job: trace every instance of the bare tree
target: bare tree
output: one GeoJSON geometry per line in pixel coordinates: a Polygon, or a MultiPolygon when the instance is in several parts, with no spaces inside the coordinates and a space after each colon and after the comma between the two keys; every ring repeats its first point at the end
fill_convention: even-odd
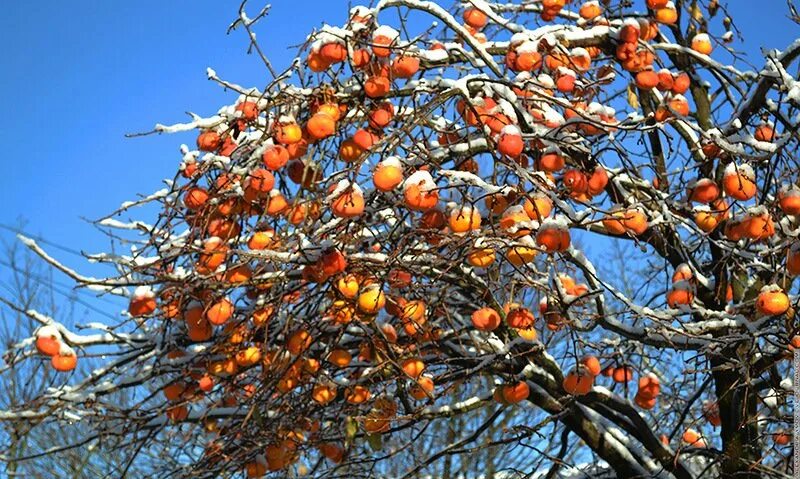
{"type": "MultiPolygon", "coordinates": [[[[34,403],[51,388],[60,386],[63,380],[51,370],[49,362],[35,356],[34,352],[18,350],[15,345],[19,339],[40,326],[26,311],[35,311],[54,317],[72,318],[78,324],[82,315],[103,313],[100,309],[82,310],[80,302],[93,307],[78,296],[79,292],[59,283],[53,276],[53,270],[38,257],[27,250],[21,250],[19,241],[5,241],[3,247],[3,258],[0,262],[5,272],[2,284],[3,291],[0,309],[0,337],[8,352],[4,357],[0,371],[3,387],[0,393],[0,406],[5,410],[23,409],[34,403]]],[[[118,462],[125,458],[123,454],[99,447],[94,442],[73,447],[75,438],[83,437],[91,433],[79,423],[67,420],[56,423],[42,424],[37,421],[10,420],[1,422],[0,438],[5,458],[3,471],[7,477],[44,478],[77,477],[105,477],[113,474],[118,462]]],[[[88,363],[84,363],[74,374],[86,374],[90,372],[88,363]]],[[[17,227],[7,228],[17,231],[24,229],[24,222],[17,227]]]]}

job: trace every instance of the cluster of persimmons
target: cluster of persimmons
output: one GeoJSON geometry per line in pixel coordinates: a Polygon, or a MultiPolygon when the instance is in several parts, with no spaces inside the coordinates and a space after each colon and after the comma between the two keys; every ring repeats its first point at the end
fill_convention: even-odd
{"type": "MultiPolygon", "coordinates": [[[[650,15],[613,22],[604,17],[603,3],[543,0],[540,22],[554,21],[568,6],[578,12],[583,30],[609,27],[605,32],[570,40],[527,30],[514,34],[508,42],[489,42],[484,32],[494,21],[481,8],[466,6],[460,28],[470,36],[453,42],[411,42],[390,26],[380,25],[370,9],[354,8],[344,28],[325,28],[313,37],[300,68],[318,80],[315,86],[284,95],[246,93],[214,123],[204,124],[196,139],[198,154],[187,154],[159,227],[178,233],[180,224],[187,228],[179,241],[154,234],[151,242],[163,252],[163,260],[136,270],[148,282],[133,293],[128,312],[139,321],[161,321],[172,336],[165,356],[174,373],[163,387],[168,418],[176,423],[199,420],[191,414],[197,402],[231,408],[264,400],[277,416],[262,421],[270,439],[266,448],[245,457],[247,476],[255,477],[290,466],[314,448],[335,464],[345,459],[354,436],[386,434],[452,391],[446,357],[454,352],[440,345],[463,334],[535,343],[544,330],[553,334],[571,326],[563,307],[591,309],[589,287],[563,269],[528,295],[505,290],[507,274],[537,274],[536,261],[557,265],[573,246],[574,228],[637,240],[653,233],[648,207],[610,196],[617,171],[573,147],[579,141],[590,143],[632,126],[600,101],[598,85],[610,84],[617,68],[641,94],[657,93],[654,122],[670,122],[690,115],[688,74],[660,68],[649,42],[678,18],[672,1],[646,0],[650,15]],[[437,75],[465,62],[470,44],[480,45],[507,71],[509,88],[494,88],[476,79],[465,95],[426,99],[432,107],[408,99],[437,89],[437,75]],[[571,209],[595,205],[599,214],[591,225],[576,224],[571,209]],[[453,273],[486,281],[456,280],[453,273]],[[412,139],[426,148],[404,145],[412,139]]],[[[776,215],[800,215],[800,189],[786,187],[771,203],[760,200],[754,167],[732,158],[711,141],[698,145],[705,157],[725,165],[718,177],[698,178],[686,186],[687,220],[698,234],[721,233],[720,240],[768,242],[776,235],[776,215]]],[[[616,383],[639,382],[632,400],[645,411],[654,408],[662,388],[658,377],[621,362],[588,354],[571,363],[561,385],[565,396],[587,395],[603,375],[616,383]]],[[[60,372],[76,368],[77,355],[55,328],[41,328],[35,345],[60,372]]],[[[676,267],[664,307],[691,311],[696,283],[691,266],[676,267]]],[[[227,461],[244,450],[229,446],[242,440],[240,430],[206,422],[207,429],[234,442],[210,441],[204,460],[211,464],[227,461]]],[[[493,399],[505,405],[526,400],[532,392],[523,376],[497,376],[493,399]]],[[[779,285],[764,285],[754,305],[759,315],[782,315],[791,307],[789,298],[779,285]]],[[[771,142],[778,136],[773,126],[765,122],[753,130],[756,141],[771,142]]],[[[793,275],[800,273],[800,247],[788,250],[785,267],[793,275]]],[[[690,46],[699,55],[712,52],[710,37],[699,33],[690,46]]],[[[701,434],[688,429],[683,438],[687,444],[700,445],[701,434]]],[[[735,301],[730,285],[725,299],[735,301]]],[[[716,417],[710,404],[707,418],[716,417]]]]}

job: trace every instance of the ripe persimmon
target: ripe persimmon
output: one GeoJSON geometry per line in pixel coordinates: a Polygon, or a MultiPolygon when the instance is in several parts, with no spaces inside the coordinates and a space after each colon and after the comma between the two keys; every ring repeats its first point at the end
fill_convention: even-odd
{"type": "Polygon", "coordinates": [[[524,211],[530,219],[535,220],[540,222],[544,219],[549,216],[552,211],[553,204],[549,197],[542,194],[537,194],[532,197],[526,199],[523,205],[524,211]]]}
{"type": "Polygon", "coordinates": [[[541,170],[552,173],[557,172],[563,169],[565,165],[565,158],[562,152],[557,149],[553,148],[551,149],[546,149],[542,154],[537,163],[537,165],[541,170]]]}
{"type": "Polygon", "coordinates": [[[354,143],[362,149],[362,150],[367,151],[381,139],[375,132],[368,129],[358,129],[354,134],[352,139],[354,143]]]}
{"type": "Polygon", "coordinates": [[[772,237],[775,233],[775,226],[769,211],[763,206],[747,209],[747,215],[743,221],[742,226],[744,235],[753,240],[766,240],[772,237]]]}
{"type": "Polygon", "coordinates": [[[695,35],[692,39],[691,44],[691,49],[701,54],[708,55],[712,52],[713,48],[708,34],[703,33],[695,35]]]}
{"type": "Polygon", "coordinates": [[[731,219],[725,223],[724,234],[728,240],[736,242],[745,236],[745,229],[746,225],[739,220],[735,219],[731,219]]]}
{"type": "Polygon", "coordinates": [[[660,394],[661,390],[660,382],[657,376],[651,373],[650,373],[641,377],[638,382],[638,389],[637,394],[643,398],[648,399],[654,399],[660,394]]]}
{"type": "Polygon", "coordinates": [[[489,209],[492,215],[498,215],[503,213],[508,207],[511,202],[516,198],[516,194],[513,191],[507,194],[499,193],[488,194],[484,199],[484,203],[487,209],[489,209]]]}
{"type": "Polygon", "coordinates": [[[781,446],[785,446],[791,443],[792,439],[792,434],[784,431],[780,431],[773,434],[772,437],[775,444],[781,446]]]}
{"type": "Polygon", "coordinates": [[[205,317],[203,309],[200,305],[192,306],[184,312],[184,319],[187,329],[187,334],[190,340],[194,342],[201,342],[208,341],[213,336],[213,327],[205,317]]]}
{"type": "Polygon", "coordinates": [[[392,47],[398,35],[398,32],[390,27],[386,26],[382,26],[375,30],[372,37],[372,51],[375,56],[385,58],[390,56],[392,52],[392,47]]]}
{"type": "Polygon", "coordinates": [[[326,61],[318,51],[311,51],[306,59],[306,63],[309,68],[314,72],[320,73],[328,69],[332,65],[327,61],[326,61]]]}
{"type": "Polygon", "coordinates": [[[252,366],[256,364],[260,361],[262,356],[261,349],[257,346],[249,346],[237,352],[234,358],[236,362],[237,366],[244,368],[252,366]]]}
{"type": "Polygon", "coordinates": [[[416,379],[420,377],[425,368],[424,362],[418,357],[413,357],[405,359],[401,362],[401,368],[408,377],[416,379]]]}
{"type": "Polygon", "coordinates": [[[506,323],[511,327],[517,329],[525,329],[531,327],[535,321],[535,317],[529,309],[517,306],[510,308],[506,315],[506,323]]]}
{"type": "Polygon", "coordinates": [[[266,461],[268,470],[273,471],[281,470],[286,468],[296,461],[297,457],[295,451],[297,446],[292,440],[284,440],[279,442],[268,445],[265,450],[266,461]]]}
{"type": "Polygon", "coordinates": [[[502,128],[497,144],[497,148],[499,152],[509,157],[516,158],[520,156],[524,149],[524,143],[519,128],[513,125],[507,125],[502,128]]]}
{"type": "Polygon", "coordinates": [[[426,211],[435,207],[439,199],[439,195],[432,178],[427,172],[419,171],[412,175],[406,180],[404,190],[404,197],[406,206],[410,209],[416,211],[426,211]]]}
{"type": "Polygon", "coordinates": [[[187,384],[179,381],[168,384],[162,390],[166,399],[171,402],[175,402],[181,399],[189,389],[187,384]]]}
{"type": "Polygon", "coordinates": [[[54,369],[59,372],[68,372],[74,370],[77,364],[77,357],[74,351],[66,345],[62,343],[57,354],[56,354],[51,357],[51,364],[54,369]]]}
{"type": "Polygon", "coordinates": [[[339,63],[343,61],[347,58],[347,50],[343,44],[336,42],[330,42],[332,43],[327,43],[321,46],[318,53],[322,60],[330,65],[331,64],[339,63]]]}
{"type": "Polygon", "coordinates": [[[234,358],[228,357],[223,359],[215,361],[209,363],[207,370],[209,374],[222,378],[226,378],[235,375],[238,370],[238,366],[234,358]]]}
{"type": "Polygon", "coordinates": [[[254,121],[258,117],[259,113],[258,103],[251,101],[244,101],[237,104],[235,108],[236,111],[241,112],[241,118],[246,121],[254,121]]]}
{"type": "Polygon", "coordinates": [[[630,382],[633,378],[633,371],[631,367],[626,365],[622,365],[613,369],[612,378],[615,382],[619,383],[623,383],[630,382]]]}
{"type": "Polygon", "coordinates": [[[252,270],[248,264],[242,264],[226,270],[225,275],[225,279],[228,283],[237,284],[242,284],[248,281],[252,276],[252,270]]]}
{"type": "Polygon", "coordinates": [[[702,203],[710,203],[718,198],[720,194],[719,188],[714,181],[708,178],[701,178],[689,184],[687,193],[691,201],[702,203]]]}
{"type": "Polygon", "coordinates": [[[232,302],[227,298],[222,298],[209,306],[205,312],[206,319],[213,325],[220,325],[225,323],[233,315],[234,307],[232,302]]]}
{"type": "Polygon", "coordinates": [[[286,348],[292,355],[297,355],[306,350],[311,345],[313,338],[309,332],[303,329],[301,329],[292,333],[289,337],[286,343],[286,348]]]}
{"type": "Polygon", "coordinates": [[[494,263],[496,257],[494,249],[490,248],[475,248],[467,254],[467,261],[471,266],[476,267],[484,268],[494,263]]]}
{"type": "Polygon", "coordinates": [[[587,355],[580,359],[581,365],[585,368],[586,372],[595,377],[600,375],[601,371],[600,363],[597,357],[592,355],[587,355]]]}
{"type": "Polygon", "coordinates": [[[335,216],[343,218],[353,218],[359,216],[364,212],[365,204],[363,193],[356,187],[348,187],[331,202],[331,210],[335,216]]]}
{"type": "Polygon", "coordinates": [[[345,298],[354,299],[358,295],[359,283],[358,278],[354,275],[350,274],[342,277],[338,279],[337,284],[337,289],[345,298]]]}
{"type": "Polygon", "coordinates": [[[470,206],[461,206],[463,207],[454,208],[449,215],[449,225],[451,230],[455,233],[463,233],[474,230],[480,229],[481,223],[481,217],[480,213],[477,209],[470,206]]]}
{"type": "Polygon", "coordinates": [[[583,395],[588,394],[592,387],[594,382],[594,377],[583,368],[579,367],[564,376],[562,383],[562,387],[567,394],[574,395],[583,395]]]}
{"type": "Polygon", "coordinates": [[[394,107],[391,102],[385,101],[379,103],[369,111],[369,123],[370,127],[376,130],[381,130],[390,124],[394,116],[394,107]]]}
{"type": "Polygon", "coordinates": [[[472,313],[471,318],[472,323],[475,328],[481,331],[493,331],[501,324],[501,318],[497,311],[489,307],[485,307],[477,310],[472,313]]]}
{"type": "Polygon", "coordinates": [[[198,136],[197,141],[197,146],[199,150],[203,151],[212,152],[218,150],[222,145],[222,139],[218,133],[212,130],[205,130],[198,136]]]}
{"type": "Polygon", "coordinates": [[[779,206],[784,213],[788,215],[800,215],[800,188],[794,185],[790,187],[784,187],[780,189],[778,196],[779,206]]]}
{"type": "Polygon", "coordinates": [[[691,84],[691,80],[687,73],[682,72],[675,76],[674,75],[673,84],[671,91],[676,94],[683,94],[687,92],[691,84]]]}
{"type": "Polygon", "coordinates": [[[706,447],[706,443],[701,434],[690,428],[686,429],[682,436],[682,441],[687,445],[700,448],[706,447]]]}
{"type": "Polygon", "coordinates": [[[311,161],[293,160],[288,163],[287,172],[290,179],[295,183],[306,189],[311,189],[315,183],[321,179],[322,175],[317,164],[311,161]]]}
{"type": "Polygon", "coordinates": [[[723,188],[726,194],[738,200],[745,201],[755,196],[757,187],[756,186],[754,173],[751,167],[745,164],[739,165],[731,162],[725,169],[723,179],[723,188]]]}
{"type": "Polygon", "coordinates": [[[283,194],[276,190],[272,190],[268,196],[268,200],[267,207],[265,213],[270,216],[276,216],[286,211],[289,206],[287,201],[283,194]]]}
{"type": "Polygon", "coordinates": [[[251,461],[246,464],[245,468],[245,472],[248,478],[260,478],[267,473],[267,464],[257,461],[251,461]]]}
{"type": "Polygon", "coordinates": [[[397,78],[410,78],[418,72],[420,68],[420,61],[418,57],[407,55],[403,55],[394,60],[391,67],[393,75],[397,78]]]}
{"type": "Polygon", "coordinates": [[[344,458],[345,454],[344,449],[335,444],[331,443],[323,443],[318,446],[319,449],[323,456],[324,456],[331,461],[336,464],[341,463],[344,458]]]}
{"type": "Polygon", "coordinates": [[[247,187],[251,188],[260,193],[267,193],[272,190],[275,182],[274,176],[267,170],[263,168],[256,168],[249,173],[247,180],[247,187]]]}
{"type": "Polygon", "coordinates": [[[203,207],[208,202],[209,194],[207,190],[201,187],[193,187],[186,192],[183,198],[184,205],[191,210],[197,210],[203,207]]]}
{"type": "Polygon", "coordinates": [[[635,78],[637,87],[643,90],[650,90],[654,88],[659,85],[659,77],[657,73],[652,70],[642,70],[636,74],[635,78]]]}
{"type": "Polygon", "coordinates": [[[718,428],[721,424],[721,419],[718,402],[710,401],[704,401],[702,405],[702,411],[704,416],[709,423],[718,428]]]}
{"type": "Polygon", "coordinates": [[[690,266],[685,263],[681,263],[676,267],[672,277],[672,282],[675,283],[680,281],[684,281],[688,282],[693,280],[694,275],[690,266]]]}
{"type": "Polygon", "coordinates": [[[515,404],[526,400],[530,394],[530,388],[525,380],[503,385],[500,389],[502,398],[506,404],[515,404]]]}
{"type": "Polygon", "coordinates": [[[365,150],[358,145],[352,138],[344,140],[340,145],[339,150],[339,158],[344,161],[349,162],[353,162],[359,159],[364,154],[365,150]]]}
{"type": "Polygon", "coordinates": [[[632,21],[627,21],[623,23],[623,24],[618,33],[618,38],[621,42],[626,43],[634,43],[638,42],[640,34],[640,26],[638,22],[632,21]]]}
{"type": "Polygon", "coordinates": [[[671,25],[677,22],[678,16],[677,10],[671,2],[667,2],[667,3],[664,7],[656,9],[655,16],[655,20],[660,23],[668,25],[671,25]]]}
{"type": "Polygon", "coordinates": [[[290,145],[299,143],[302,139],[302,130],[296,122],[292,121],[287,121],[279,124],[278,125],[275,132],[275,140],[282,145],[290,145]]]}
{"type": "Polygon", "coordinates": [[[528,263],[532,261],[538,252],[535,248],[528,246],[516,245],[509,248],[506,252],[506,257],[510,263],[516,266],[520,266],[528,263]]]}
{"type": "Polygon", "coordinates": [[[204,392],[209,392],[213,390],[214,386],[214,379],[208,375],[204,375],[199,379],[198,384],[199,389],[204,392]]]}
{"type": "Polygon", "coordinates": [[[406,301],[401,307],[398,315],[403,322],[413,322],[419,324],[424,324],[426,321],[427,306],[423,300],[415,299],[417,300],[406,301]]]}
{"type": "Polygon", "coordinates": [[[323,252],[319,260],[320,265],[326,275],[331,276],[345,271],[347,264],[347,260],[344,254],[339,250],[335,248],[329,248],[323,252]]]}
{"type": "Polygon", "coordinates": [[[755,139],[759,141],[766,142],[772,142],[776,136],[774,128],[772,124],[764,122],[759,125],[756,129],[754,135],[755,139]]]}
{"type": "Polygon", "coordinates": [[[634,403],[642,409],[649,410],[655,407],[657,401],[656,397],[648,397],[644,396],[638,393],[634,397],[634,403]]]}
{"type": "Polygon", "coordinates": [[[515,71],[526,72],[540,69],[543,62],[543,57],[538,51],[521,51],[514,54],[513,61],[513,68],[515,71]]]}
{"type": "Polygon", "coordinates": [[[775,316],[784,314],[790,307],[790,300],[786,293],[777,285],[769,285],[762,288],[756,300],[756,309],[761,315],[768,316],[775,316]]]}
{"type": "Polygon", "coordinates": [[[329,115],[330,114],[320,112],[311,116],[306,124],[306,130],[310,138],[314,140],[320,140],[328,137],[334,134],[336,130],[336,120],[329,115]]]}
{"type": "Polygon", "coordinates": [[[670,110],[684,117],[689,115],[690,111],[688,102],[683,95],[675,94],[668,102],[668,106],[670,110]]]}
{"type": "Polygon", "coordinates": [[[391,88],[391,82],[388,78],[381,76],[370,76],[364,83],[364,91],[369,98],[380,98],[388,94],[391,88]]]}
{"type": "Polygon", "coordinates": [[[587,185],[588,193],[593,196],[598,195],[604,191],[609,181],[607,170],[601,165],[599,163],[588,177],[587,185]]]}
{"type": "Polygon", "coordinates": [[[694,218],[695,222],[702,231],[706,233],[709,233],[715,229],[719,222],[717,215],[712,212],[708,206],[703,205],[694,209],[694,218]]]}
{"type": "Polygon", "coordinates": [[[569,169],[564,174],[562,178],[562,182],[565,188],[569,191],[571,195],[578,195],[588,193],[588,179],[584,173],[577,169],[569,169]]]}
{"type": "Polygon", "coordinates": [[[587,1],[582,4],[579,10],[579,14],[583,19],[588,20],[593,20],[598,17],[602,14],[602,9],[600,5],[596,0],[587,1]]]}
{"type": "Polygon", "coordinates": [[[667,293],[667,303],[671,309],[683,305],[691,305],[694,298],[694,294],[691,285],[684,281],[678,281],[673,284],[673,288],[667,293]]]}
{"type": "Polygon", "coordinates": [[[557,220],[545,220],[542,224],[536,235],[536,243],[548,253],[564,252],[569,246],[571,241],[569,231],[565,224],[557,220]]]}
{"type": "Polygon", "coordinates": [[[373,284],[365,287],[360,293],[357,300],[359,311],[369,314],[376,314],[382,309],[383,309],[386,303],[386,297],[378,284],[373,284]]]}
{"type": "Polygon", "coordinates": [[[312,114],[326,114],[335,121],[338,121],[346,110],[346,108],[344,105],[340,105],[332,101],[325,101],[311,105],[311,110],[312,114]]]}
{"type": "Polygon", "coordinates": [[[466,24],[476,29],[480,29],[484,27],[487,23],[488,19],[487,15],[480,10],[476,8],[467,8],[463,14],[463,19],[466,24]]]}
{"type": "Polygon", "coordinates": [[[365,386],[356,385],[355,386],[348,388],[345,393],[345,399],[348,403],[355,404],[360,404],[366,402],[371,397],[371,393],[365,386]]]}
{"type": "Polygon", "coordinates": [[[347,366],[351,363],[352,359],[352,355],[348,351],[344,349],[335,349],[329,353],[327,360],[338,367],[342,368],[347,366]]]}
{"type": "Polygon", "coordinates": [[[248,248],[255,250],[262,250],[270,248],[276,243],[274,230],[270,229],[254,232],[248,241],[248,248]]]}
{"type": "Polygon", "coordinates": [[[301,137],[296,143],[288,144],[285,147],[288,153],[290,159],[297,159],[303,156],[307,153],[308,149],[308,141],[304,138],[301,137]]]}
{"type": "Polygon", "coordinates": [[[137,287],[130,301],[128,310],[131,316],[136,317],[146,316],[152,314],[156,309],[157,303],[156,305],[155,293],[150,288],[145,286],[145,287],[137,287]]]}
{"type": "Polygon", "coordinates": [[[61,349],[61,335],[57,328],[53,326],[48,325],[42,327],[37,331],[35,344],[38,352],[41,354],[52,357],[58,354],[61,349]]]}
{"type": "Polygon", "coordinates": [[[627,231],[634,235],[641,235],[648,229],[648,223],[645,215],[640,209],[631,209],[626,211],[621,221],[627,231]]]}
{"type": "Polygon", "coordinates": [[[370,63],[371,55],[369,51],[363,48],[353,49],[353,55],[351,59],[351,63],[353,67],[357,70],[363,69],[370,63]]]}
{"type": "Polygon", "coordinates": [[[433,395],[434,387],[434,382],[432,378],[428,376],[423,375],[416,379],[416,381],[413,386],[409,389],[409,393],[414,399],[419,400],[423,400],[433,395]]]}

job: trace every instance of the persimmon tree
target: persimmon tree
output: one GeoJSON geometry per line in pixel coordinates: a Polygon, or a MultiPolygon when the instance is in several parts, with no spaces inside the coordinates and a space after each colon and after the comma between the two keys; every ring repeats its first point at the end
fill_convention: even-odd
{"type": "Polygon", "coordinates": [[[133,243],[129,254],[91,254],[90,259],[116,268],[107,278],[88,277],[63,265],[28,237],[23,243],[85,288],[126,298],[130,308],[117,324],[91,323],[96,332],[70,330],[63,320],[24,310],[42,325],[10,348],[11,361],[49,361],[64,379],[28,404],[0,413],[2,420],[44,424],[68,420],[88,424],[97,443],[148,454],[151,467],[170,477],[216,477],[222,474],[330,477],[419,476],[443,458],[465,464],[478,449],[493,451],[492,472],[568,474],[579,464],[588,473],[611,472],[619,477],[783,477],[790,473],[791,351],[800,344],[794,313],[793,277],[800,272],[797,138],[800,41],[745,63],[736,49],[737,26],[717,0],[467,2],[445,5],[423,0],[382,0],[372,7],[353,7],[344,26],[325,25],[309,35],[291,66],[282,72],[264,54],[255,37],[268,8],[249,18],[244,2],[231,29],[243,30],[267,69],[264,88],[243,87],[208,71],[208,78],[233,93],[230,105],[150,133],[196,133],[196,147],[182,146],[180,166],[163,189],[124,204],[97,224],[133,243]],[[142,205],[159,211],[141,220],[120,220],[142,205]],[[123,389],[137,398],[124,408],[111,399],[123,389]],[[85,357],[97,366],[88,374],[71,373],[85,357]],[[462,427],[441,433],[453,417],[462,427]]]}

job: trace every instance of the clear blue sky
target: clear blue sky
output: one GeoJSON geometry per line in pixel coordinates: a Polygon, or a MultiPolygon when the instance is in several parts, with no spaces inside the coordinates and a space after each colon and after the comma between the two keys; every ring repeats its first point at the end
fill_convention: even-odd
{"type": "MultiPolygon", "coordinates": [[[[194,141],[194,134],[125,139],[124,133],[149,130],[154,124],[186,121],[185,110],[210,115],[224,102],[235,99],[205,78],[205,67],[212,67],[223,77],[245,85],[264,86],[264,69],[255,56],[245,56],[247,42],[243,31],[225,35],[228,24],[237,16],[238,0],[147,0],[131,2],[101,0],[64,2],[52,1],[7,2],[0,17],[0,38],[6,47],[0,65],[0,90],[2,114],[0,118],[0,140],[4,175],[0,175],[0,224],[14,224],[19,216],[29,220],[28,230],[69,247],[93,252],[105,250],[109,241],[80,217],[97,218],[112,211],[122,202],[159,189],[161,178],[172,177],[180,159],[178,145],[194,141]]],[[[300,43],[309,31],[323,22],[340,25],[346,18],[349,3],[341,0],[273,0],[272,14],[258,29],[260,42],[277,67],[285,66],[291,59],[288,46],[300,43]]],[[[784,0],[745,1],[731,0],[733,14],[748,43],[744,50],[756,55],[761,47],[781,48],[800,35],[800,29],[787,20],[784,0]]],[[[82,260],[54,249],[54,254],[74,266],[86,267],[82,260]]],[[[251,0],[251,15],[263,4],[251,0]]],[[[3,231],[0,237],[10,239],[11,235],[3,231]]]]}
{"type": "MultiPolygon", "coordinates": [[[[206,67],[214,67],[221,76],[246,85],[262,86],[266,83],[265,68],[254,55],[246,55],[247,40],[243,30],[226,35],[226,28],[237,15],[239,1],[183,0],[125,2],[100,0],[68,2],[52,1],[9,2],[0,16],[0,36],[5,46],[0,73],[0,144],[4,145],[2,159],[6,174],[0,176],[0,197],[5,205],[0,214],[0,224],[15,224],[20,216],[30,222],[26,229],[72,248],[95,252],[107,249],[108,240],[80,217],[95,219],[114,210],[122,202],[161,188],[160,180],[173,176],[180,161],[179,144],[194,142],[194,134],[154,136],[135,139],[124,139],[124,133],[150,130],[155,123],[186,122],[185,110],[207,115],[236,98],[205,78],[206,67]]],[[[260,32],[259,41],[277,65],[289,64],[291,51],[286,47],[303,42],[307,32],[324,20],[341,23],[346,19],[348,7],[343,1],[300,2],[277,0],[260,32]]],[[[54,255],[75,266],[87,266],[81,259],[54,249],[54,255]]],[[[254,15],[263,3],[252,0],[249,14],[254,15]]],[[[12,234],[0,229],[0,237],[11,240],[12,234]]]]}

